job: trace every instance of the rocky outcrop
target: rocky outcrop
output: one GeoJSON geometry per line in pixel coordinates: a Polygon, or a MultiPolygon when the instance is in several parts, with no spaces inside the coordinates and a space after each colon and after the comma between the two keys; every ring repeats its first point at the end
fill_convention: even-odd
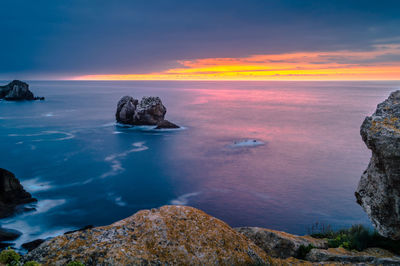
{"type": "Polygon", "coordinates": [[[11,215],[15,212],[18,205],[29,203],[37,201],[36,199],[32,198],[31,194],[25,191],[19,181],[14,175],[14,174],[4,169],[0,168],[0,219],[11,215]]]}
{"type": "Polygon", "coordinates": [[[167,111],[160,98],[158,97],[143,97],[140,102],[136,99],[130,96],[123,96],[119,101],[117,105],[116,118],[118,123],[133,125],[157,125],[157,128],[177,128],[178,126],[164,119],[165,115],[167,111]]]}
{"type": "Polygon", "coordinates": [[[241,227],[239,228],[235,228],[235,230],[243,234],[251,240],[258,246],[264,250],[267,254],[273,257],[280,258],[298,257],[301,245],[306,247],[310,245],[316,248],[328,249],[328,244],[326,240],[313,238],[309,236],[299,236],[279,231],[256,227],[241,227]]]}
{"type": "Polygon", "coordinates": [[[383,236],[392,238],[396,240],[400,238],[400,91],[395,91],[383,102],[378,105],[375,113],[371,116],[365,118],[360,131],[363,140],[367,146],[372,152],[372,156],[368,166],[361,178],[355,194],[357,201],[363,208],[370,218],[378,232],[383,236]]]}
{"type": "Polygon", "coordinates": [[[365,250],[360,252],[356,251],[349,251],[343,248],[331,248],[327,249],[313,249],[307,254],[306,258],[308,261],[321,263],[322,262],[329,262],[352,263],[366,263],[370,265],[400,265],[400,257],[396,256],[390,252],[379,248],[369,248],[365,250]]]}
{"type": "Polygon", "coordinates": [[[0,86],[0,99],[8,100],[9,101],[30,100],[44,100],[44,97],[35,97],[33,93],[29,90],[29,86],[27,83],[17,80],[15,80],[4,86],[0,86]]]}
{"type": "Polygon", "coordinates": [[[271,261],[266,253],[245,236],[237,232],[223,222],[199,210],[184,206],[164,206],[158,209],[140,211],[132,216],[108,226],[99,227],[56,237],[43,243],[24,257],[25,261],[35,260],[46,265],[64,265],[72,260],[79,261],[87,265],[233,265],[269,265],[271,261]]]}

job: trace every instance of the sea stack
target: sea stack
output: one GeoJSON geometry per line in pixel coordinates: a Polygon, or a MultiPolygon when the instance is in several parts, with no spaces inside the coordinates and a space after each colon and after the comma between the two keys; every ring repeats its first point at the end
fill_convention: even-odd
{"type": "Polygon", "coordinates": [[[29,90],[29,86],[27,83],[17,80],[15,80],[4,86],[0,86],[0,99],[3,99],[9,101],[33,100],[44,100],[44,97],[35,97],[33,93],[29,90]]]}
{"type": "Polygon", "coordinates": [[[367,146],[373,152],[368,166],[361,177],[358,187],[355,193],[358,202],[363,208],[368,215],[377,230],[382,236],[389,237],[396,240],[400,239],[400,90],[391,93],[388,99],[378,105],[374,114],[365,118],[360,131],[363,140],[367,146]]]}
{"type": "Polygon", "coordinates": [[[23,204],[34,202],[38,201],[30,195],[32,194],[25,191],[23,187],[13,173],[10,172],[4,169],[0,168],[0,218],[4,218],[12,215],[17,210],[17,206],[23,204]]]}
{"type": "Polygon", "coordinates": [[[159,97],[143,97],[140,102],[136,99],[130,96],[123,96],[119,101],[117,105],[116,115],[116,119],[118,123],[131,125],[155,125],[157,129],[166,128],[178,128],[180,127],[164,119],[167,110],[159,97]]]}

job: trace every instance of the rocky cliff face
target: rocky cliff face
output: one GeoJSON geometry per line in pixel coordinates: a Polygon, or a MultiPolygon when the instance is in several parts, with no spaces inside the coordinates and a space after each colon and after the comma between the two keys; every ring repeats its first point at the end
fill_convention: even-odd
{"type": "Polygon", "coordinates": [[[369,164],[362,176],[355,194],[357,201],[364,209],[372,221],[375,227],[381,235],[395,239],[400,239],[400,91],[395,91],[383,102],[378,105],[375,113],[371,116],[365,118],[360,131],[363,140],[367,146],[372,152],[372,156],[369,164]]]}
{"type": "Polygon", "coordinates": [[[37,200],[32,198],[31,194],[25,191],[19,181],[14,175],[14,174],[4,169],[0,168],[0,218],[3,218],[12,215],[18,205],[23,204],[34,202],[37,200]]]}
{"type": "Polygon", "coordinates": [[[270,261],[266,253],[245,236],[237,232],[223,222],[199,210],[184,206],[165,206],[158,209],[140,211],[132,216],[108,226],[94,228],[57,237],[45,242],[25,256],[24,261],[35,260],[46,265],[63,265],[73,260],[82,262],[86,265],[269,265],[270,261]]]}
{"type": "Polygon", "coordinates": [[[164,119],[165,115],[167,111],[160,98],[158,97],[143,97],[140,102],[136,99],[130,96],[125,96],[120,99],[117,105],[116,118],[117,122],[124,124],[137,125],[157,125],[157,128],[178,128],[178,126],[164,119]]]}
{"type": "Polygon", "coordinates": [[[34,97],[33,93],[29,90],[29,86],[27,83],[17,80],[15,80],[4,86],[0,86],[0,99],[2,99],[11,101],[26,100],[44,100],[44,97],[34,97]]]}

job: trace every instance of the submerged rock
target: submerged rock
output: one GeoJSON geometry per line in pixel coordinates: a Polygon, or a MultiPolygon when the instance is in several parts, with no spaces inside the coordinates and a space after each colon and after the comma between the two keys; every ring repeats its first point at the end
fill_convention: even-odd
{"type": "Polygon", "coordinates": [[[0,99],[8,100],[8,101],[29,100],[44,100],[44,97],[35,97],[31,91],[29,90],[29,86],[27,83],[17,80],[15,80],[4,86],[0,86],[0,99]]]}
{"type": "Polygon", "coordinates": [[[34,198],[32,198],[31,194],[25,191],[19,181],[14,175],[14,174],[4,169],[0,168],[0,219],[12,215],[16,211],[16,207],[21,204],[31,203],[38,201],[34,198]]]}
{"type": "Polygon", "coordinates": [[[372,152],[372,156],[367,168],[361,177],[355,194],[357,201],[368,215],[377,230],[382,236],[389,237],[396,240],[400,238],[400,91],[395,91],[383,102],[378,105],[375,113],[371,116],[365,118],[360,131],[363,140],[367,146],[372,152]]]}
{"type": "Polygon", "coordinates": [[[16,230],[3,228],[0,227],[0,242],[7,241],[11,241],[16,239],[22,235],[22,233],[16,230]]]}
{"type": "Polygon", "coordinates": [[[22,244],[21,246],[29,252],[33,250],[39,246],[46,240],[43,239],[38,239],[22,244]]]}
{"type": "Polygon", "coordinates": [[[156,129],[171,129],[178,128],[180,127],[175,124],[167,120],[163,120],[159,122],[158,121],[156,129]]]}
{"type": "Polygon", "coordinates": [[[47,265],[64,265],[72,260],[79,261],[87,265],[217,265],[269,265],[270,261],[266,253],[245,236],[237,232],[223,222],[197,209],[184,206],[164,206],[158,209],[140,211],[132,216],[108,226],[99,227],[56,237],[43,243],[24,257],[24,261],[34,260],[47,265]]]}
{"type": "Polygon", "coordinates": [[[306,247],[312,245],[313,247],[325,249],[328,248],[328,244],[326,240],[313,238],[309,236],[299,236],[279,231],[278,231],[256,227],[242,227],[234,229],[243,234],[251,240],[258,246],[264,250],[267,254],[273,257],[286,259],[284,258],[297,257],[299,254],[300,248],[302,245],[306,247]]]}
{"type": "Polygon", "coordinates": [[[172,128],[172,126],[179,127],[174,124],[164,119],[165,115],[167,111],[160,98],[158,97],[143,97],[140,102],[136,99],[130,96],[123,96],[119,101],[117,105],[116,118],[118,123],[133,125],[157,125],[157,128],[172,128]]]}

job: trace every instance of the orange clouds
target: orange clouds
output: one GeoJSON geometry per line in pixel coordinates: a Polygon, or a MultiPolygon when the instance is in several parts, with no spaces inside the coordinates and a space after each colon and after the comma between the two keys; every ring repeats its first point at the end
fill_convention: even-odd
{"type": "Polygon", "coordinates": [[[72,78],[78,80],[400,80],[400,45],[376,45],[372,51],[352,51],[304,52],[277,54],[261,54],[238,58],[212,58],[177,61],[182,67],[167,69],[161,72],[141,74],[122,74],[88,75],[72,78]]]}

